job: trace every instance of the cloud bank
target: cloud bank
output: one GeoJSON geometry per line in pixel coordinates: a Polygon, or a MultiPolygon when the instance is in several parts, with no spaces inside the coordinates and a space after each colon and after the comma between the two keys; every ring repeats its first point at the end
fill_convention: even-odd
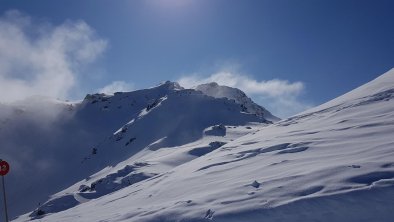
{"type": "Polygon", "coordinates": [[[0,102],[12,102],[24,99],[31,96],[42,95],[57,98],[65,99],[76,84],[79,75],[81,67],[95,61],[104,51],[107,45],[107,41],[98,37],[93,29],[83,21],[67,21],[60,25],[54,26],[46,22],[37,22],[30,17],[14,10],[5,13],[0,19],[0,102]]]}
{"type": "Polygon", "coordinates": [[[236,71],[221,71],[214,73],[207,77],[197,74],[187,75],[177,79],[181,86],[188,88],[192,88],[200,84],[212,82],[217,82],[218,84],[238,88],[240,89],[250,96],[257,102],[269,110],[275,115],[282,117],[287,117],[310,108],[312,106],[300,100],[300,95],[305,91],[305,85],[301,82],[290,82],[286,80],[275,79],[264,81],[259,81],[236,71]]]}

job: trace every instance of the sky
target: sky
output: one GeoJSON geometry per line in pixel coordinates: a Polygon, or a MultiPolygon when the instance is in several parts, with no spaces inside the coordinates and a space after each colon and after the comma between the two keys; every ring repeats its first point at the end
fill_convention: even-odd
{"type": "Polygon", "coordinates": [[[72,0],[63,1],[42,0],[0,0],[0,102],[7,103],[25,99],[30,96],[43,95],[64,100],[82,99],[87,93],[127,91],[151,87],[167,80],[180,82],[184,87],[192,87],[197,84],[212,81],[242,89],[258,103],[281,117],[288,117],[311,107],[321,104],[373,79],[394,67],[394,1],[390,0],[240,0],[72,0]]]}

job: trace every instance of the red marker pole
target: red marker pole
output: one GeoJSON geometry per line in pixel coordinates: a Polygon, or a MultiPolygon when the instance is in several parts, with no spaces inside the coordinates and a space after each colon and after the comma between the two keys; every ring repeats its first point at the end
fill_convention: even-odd
{"type": "Polygon", "coordinates": [[[7,222],[9,221],[8,216],[7,203],[6,198],[5,183],[5,179],[4,179],[6,174],[8,173],[10,168],[8,163],[5,161],[0,160],[0,174],[2,178],[2,186],[4,203],[5,217],[5,221],[7,222]]]}

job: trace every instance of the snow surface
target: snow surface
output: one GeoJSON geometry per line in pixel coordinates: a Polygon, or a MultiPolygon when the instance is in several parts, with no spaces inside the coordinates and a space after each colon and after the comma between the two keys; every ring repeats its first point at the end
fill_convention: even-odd
{"type": "MultiPolygon", "coordinates": [[[[266,119],[253,113],[244,112],[240,104],[225,98],[213,98],[193,89],[184,89],[176,83],[167,81],[155,87],[131,92],[118,92],[113,95],[97,94],[87,95],[83,101],[75,102],[62,102],[39,98],[32,98],[13,104],[0,104],[0,158],[7,160],[11,166],[11,172],[6,178],[10,214],[14,216],[34,210],[38,206],[46,207],[45,203],[50,195],[60,191],[100,171],[107,172],[106,169],[114,171],[115,166],[131,157],[135,159],[140,155],[165,147],[177,146],[195,142],[203,137],[204,130],[212,126],[223,124],[230,125],[244,125],[252,122],[269,123],[266,119]]],[[[152,177],[156,172],[136,173],[122,180],[109,176],[106,180],[115,180],[116,189],[121,189],[129,183],[152,177]]],[[[59,202],[67,202],[66,206],[56,208],[61,209],[74,206],[88,199],[84,194],[63,196],[59,202]]],[[[122,174],[134,172],[142,166],[131,162],[129,167],[121,165],[117,169],[125,168],[122,174]]],[[[214,149],[217,144],[209,145],[213,140],[208,140],[200,145],[209,149],[214,149]]],[[[187,154],[179,157],[179,161],[186,161],[198,156],[187,154]]],[[[196,150],[193,154],[200,153],[206,151],[196,150]]],[[[98,192],[103,195],[110,190],[98,192]]],[[[98,184],[97,189],[102,186],[98,184]]]]}
{"type": "MultiPolygon", "coordinates": [[[[167,111],[174,106],[170,101],[182,100],[176,92],[156,101],[156,106],[142,115],[136,114],[132,121],[106,141],[98,148],[97,154],[86,161],[93,162],[96,157],[106,164],[110,162],[118,164],[105,167],[98,172],[54,195],[34,212],[20,216],[14,221],[28,221],[32,219],[43,221],[252,221],[394,221],[394,69],[373,81],[323,105],[270,125],[251,122],[247,114],[237,109],[244,115],[241,122],[223,123],[224,119],[231,118],[232,113],[219,112],[219,116],[226,114],[220,121],[214,122],[202,119],[186,125],[168,129],[165,124],[166,133],[151,131],[137,135],[150,139],[151,143],[138,142],[141,149],[117,157],[115,150],[120,147],[117,139],[123,143],[138,132],[132,129],[142,120],[150,126],[157,120],[163,120],[159,112],[161,107],[167,111]],[[183,135],[183,131],[195,130],[203,133],[183,135]],[[98,158],[100,152],[105,156],[98,158]]],[[[177,116],[190,112],[194,115],[204,111],[195,107],[184,112],[184,106],[171,109],[177,116]]],[[[182,92],[201,98],[201,94],[187,90],[182,92]]],[[[214,105],[205,99],[200,99],[201,104],[214,105]]],[[[228,99],[222,101],[228,107],[228,99]]],[[[130,143],[137,143],[138,138],[130,143]]]]}

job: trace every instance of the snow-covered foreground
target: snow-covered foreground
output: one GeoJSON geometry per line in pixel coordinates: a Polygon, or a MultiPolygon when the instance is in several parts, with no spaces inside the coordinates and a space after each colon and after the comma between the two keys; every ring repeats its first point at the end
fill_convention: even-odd
{"type": "MultiPolygon", "coordinates": [[[[394,69],[377,79],[334,100],[288,119],[269,125],[247,123],[243,126],[234,126],[238,124],[215,125],[204,128],[202,137],[195,140],[187,141],[181,146],[174,143],[164,143],[165,139],[161,139],[115,166],[105,168],[99,172],[52,196],[51,200],[32,213],[21,216],[14,221],[25,221],[38,218],[42,221],[251,221],[393,221],[394,214],[394,69]],[[167,145],[167,147],[155,146],[155,144],[167,145]]],[[[113,146],[109,142],[105,147],[113,146]]]]}

